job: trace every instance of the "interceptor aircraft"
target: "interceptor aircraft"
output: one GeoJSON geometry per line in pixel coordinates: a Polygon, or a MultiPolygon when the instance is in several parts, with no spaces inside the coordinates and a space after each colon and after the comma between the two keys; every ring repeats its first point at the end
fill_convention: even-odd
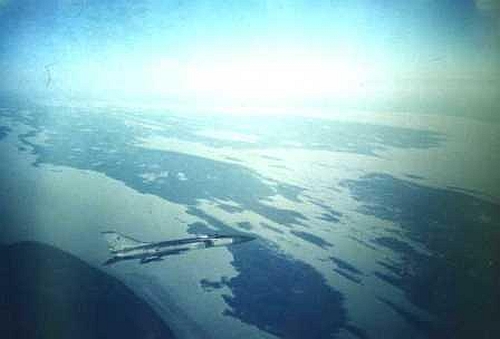
{"type": "Polygon", "coordinates": [[[140,241],[113,231],[101,232],[108,244],[109,250],[113,256],[104,263],[106,265],[115,263],[119,261],[131,259],[139,259],[141,264],[144,264],[153,261],[163,260],[164,256],[179,254],[196,249],[202,249],[225,246],[244,243],[255,239],[255,237],[244,235],[205,235],[189,238],[156,242],[146,242],[140,241]]]}

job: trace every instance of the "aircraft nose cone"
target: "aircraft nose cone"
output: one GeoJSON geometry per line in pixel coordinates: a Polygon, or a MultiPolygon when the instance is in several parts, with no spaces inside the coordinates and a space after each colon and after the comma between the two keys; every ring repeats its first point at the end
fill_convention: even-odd
{"type": "Polygon", "coordinates": [[[237,244],[239,244],[251,241],[257,238],[253,237],[255,236],[241,235],[237,235],[239,236],[235,236],[233,242],[237,244]]]}

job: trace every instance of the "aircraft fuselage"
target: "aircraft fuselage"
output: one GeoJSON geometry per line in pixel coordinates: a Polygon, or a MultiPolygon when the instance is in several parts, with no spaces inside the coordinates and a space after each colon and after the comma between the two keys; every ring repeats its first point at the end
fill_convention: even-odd
{"type": "Polygon", "coordinates": [[[164,256],[178,254],[189,251],[199,249],[204,249],[214,247],[228,246],[234,244],[240,244],[254,239],[254,237],[243,235],[224,235],[202,236],[190,238],[157,242],[141,242],[114,232],[102,232],[108,242],[110,253],[114,256],[105,263],[111,263],[123,260],[132,259],[140,259],[142,263],[159,260],[164,256]]]}

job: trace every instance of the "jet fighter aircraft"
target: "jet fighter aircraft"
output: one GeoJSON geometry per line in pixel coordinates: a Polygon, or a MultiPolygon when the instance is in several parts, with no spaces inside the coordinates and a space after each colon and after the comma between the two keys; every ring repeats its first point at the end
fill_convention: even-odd
{"type": "Polygon", "coordinates": [[[197,249],[201,249],[239,244],[253,240],[255,237],[244,235],[205,235],[189,238],[156,242],[146,242],[140,241],[113,231],[101,232],[108,243],[109,251],[113,256],[104,263],[106,265],[129,259],[139,259],[141,264],[144,264],[153,261],[163,260],[163,256],[174,255],[197,249]]]}

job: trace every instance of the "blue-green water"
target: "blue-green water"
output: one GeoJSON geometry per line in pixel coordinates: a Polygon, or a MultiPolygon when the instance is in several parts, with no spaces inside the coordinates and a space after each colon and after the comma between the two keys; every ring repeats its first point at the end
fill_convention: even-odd
{"type": "MultiPolygon", "coordinates": [[[[230,260],[212,262],[214,272],[224,265],[232,267],[234,275],[211,278],[198,276],[194,267],[176,265],[180,260],[176,255],[140,268],[138,263],[118,263],[112,268],[98,267],[126,280],[132,274],[160,274],[162,266],[175,267],[168,274],[187,274],[196,288],[175,296],[179,301],[195,295],[224,305],[217,326],[237,320],[261,333],[285,338],[378,337],[373,334],[383,329],[388,339],[404,335],[413,338],[469,337],[492,338],[499,334],[499,278],[500,210],[496,204],[481,198],[480,192],[471,192],[450,187],[435,187],[428,184],[424,173],[391,174],[344,157],[352,156],[371,161],[384,161],[394,149],[406,152],[431,152],[445,146],[448,135],[436,131],[381,125],[294,117],[282,118],[236,117],[220,116],[182,116],[167,112],[138,112],[134,111],[34,106],[24,113],[16,106],[1,112],[0,143],[15,142],[18,147],[10,151],[31,157],[33,170],[43,172],[50,166],[99,173],[124,184],[135,192],[156,197],[179,206],[184,212],[177,227],[187,234],[248,233],[258,237],[256,241],[228,248],[230,260]],[[336,168],[317,164],[337,158],[340,166],[356,168],[356,174],[349,173],[330,182],[316,180],[336,168]],[[315,155],[314,159],[304,159],[302,172],[295,172],[285,155],[288,151],[315,155]],[[161,136],[168,143],[181,142],[182,147],[167,149],[145,147],[144,140],[161,136]],[[376,321],[365,320],[361,308],[372,312],[376,321]],[[276,175],[272,168],[285,169],[288,176],[276,175]],[[359,294],[368,296],[360,306],[355,304],[359,294]],[[227,137],[227,130],[238,136],[252,136],[248,139],[227,137]],[[295,179],[308,172],[308,182],[295,179]],[[254,166],[252,158],[257,154],[260,164],[254,166]],[[195,221],[181,222],[188,217],[195,221]]],[[[20,226],[13,223],[17,192],[11,192],[8,199],[3,195],[2,228],[14,235],[20,226]]],[[[208,333],[214,333],[213,323],[201,321],[193,307],[186,311],[192,321],[208,333]]],[[[161,224],[157,230],[161,241],[173,226],[161,224]]],[[[2,173],[1,185],[18,179],[2,173]]],[[[145,215],[153,213],[138,206],[132,214],[145,215]]],[[[79,226],[98,236],[96,225],[79,226]]],[[[134,235],[140,235],[144,225],[133,225],[134,235]]],[[[164,298],[153,302],[167,307],[171,301],[164,298]]],[[[101,212],[90,208],[86,213],[93,215],[101,212]]],[[[84,191],[76,185],[73,192],[84,191]]],[[[48,226],[33,224],[34,229],[48,226]]],[[[96,245],[80,243],[80,247],[96,245]]]]}

